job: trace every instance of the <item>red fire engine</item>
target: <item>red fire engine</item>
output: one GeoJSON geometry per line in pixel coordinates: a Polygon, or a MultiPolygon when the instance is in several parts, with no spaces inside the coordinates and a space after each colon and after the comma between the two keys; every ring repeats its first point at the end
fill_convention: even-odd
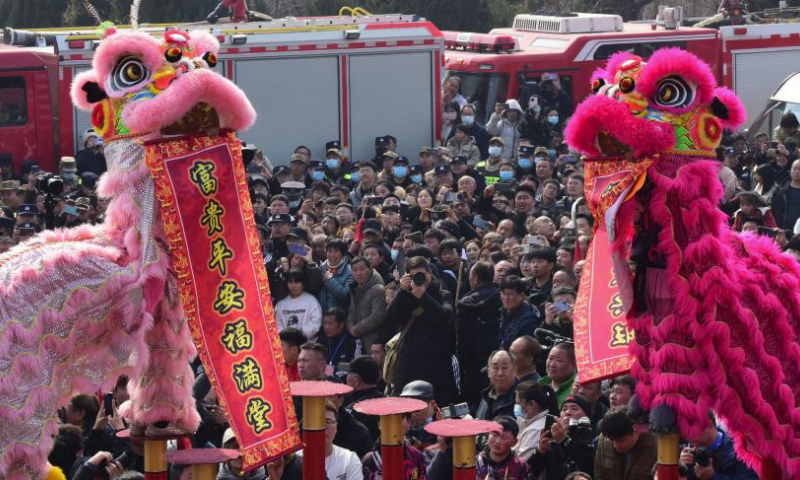
{"type": "Polygon", "coordinates": [[[577,104],[590,93],[590,78],[595,69],[602,66],[614,52],[628,51],[647,59],[657,48],[678,47],[692,52],[711,65],[720,83],[736,91],[750,113],[749,124],[759,112],[766,101],[786,76],[797,70],[800,60],[800,23],[757,24],[723,27],[719,29],[690,27],[678,27],[681,21],[653,23],[625,23],[616,15],[578,13],[564,16],[517,15],[512,28],[493,29],[489,34],[444,31],[446,48],[445,65],[449,75],[461,77],[461,93],[469,101],[478,105],[478,118],[484,122],[497,104],[516,97],[525,108],[530,96],[536,93],[548,78],[557,78],[561,88],[577,104]]]}
{"type": "MultiPolygon", "coordinates": [[[[344,151],[355,161],[374,157],[374,137],[393,134],[398,140],[398,151],[433,144],[438,136],[443,49],[443,35],[433,24],[413,15],[369,15],[359,9],[354,16],[292,18],[260,22],[181,25],[144,25],[140,29],[159,37],[167,28],[206,29],[216,36],[221,45],[218,70],[244,89],[259,114],[256,125],[240,137],[262,149],[275,165],[286,164],[297,145],[307,145],[317,159],[324,157],[324,144],[331,140],[341,140],[344,151]]],[[[52,171],[56,158],[75,154],[80,133],[90,126],[89,115],[74,109],[69,97],[69,85],[76,74],[89,68],[99,40],[94,28],[74,28],[21,31],[5,28],[4,46],[0,45],[0,153],[11,152],[17,168],[23,160],[37,160],[41,170],[52,171]]]]}

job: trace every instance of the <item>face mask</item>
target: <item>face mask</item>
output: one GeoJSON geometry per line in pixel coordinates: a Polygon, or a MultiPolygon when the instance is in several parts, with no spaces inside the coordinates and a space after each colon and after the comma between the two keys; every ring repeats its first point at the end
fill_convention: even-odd
{"type": "Polygon", "coordinates": [[[474,124],[475,118],[474,116],[462,116],[462,121],[464,124],[469,126],[470,125],[474,124]]]}
{"type": "Polygon", "coordinates": [[[498,146],[489,146],[488,151],[489,155],[495,157],[500,156],[502,152],[502,148],[498,146]]]}
{"type": "Polygon", "coordinates": [[[558,124],[559,118],[557,115],[552,115],[547,117],[549,122],[554,125],[558,124]]]}
{"type": "Polygon", "coordinates": [[[325,172],[323,171],[318,170],[314,170],[311,172],[311,176],[314,181],[320,181],[324,180],[325,176],[325,172]]]}
{"type": "Polygon", "coordinates": [[[327,168],[331,169],[335,169],[338,168],[339,164],[339,160],[337,159],[328,159],[327,158],[326,163],[327,168]]]}
{"type": "Polygon", "coordinates": [[[351,175],[351,180],[356,183],[358,183],[360,180],[360,173],[358,172],[352,172],[351,175]]]}
{"type": "Polygon", "coordinates": [[[394,167],[393,168],[393,173],[395,177],[402,178],[406,177],[408,174],[408,167],[402,166],[396,166],[394,167]]]}
{"type": "Polygon", "coordinates": [[[518,162],[518,166],[521,168],[526,169],[531,167],[532,163],[530,158],[524,157],[526,158],[519,158],[518,162]]]}
{"type": "Polygon", "coordinates": [[[392,249],[390,253],[392,261],[396,261],[399,254],[399,250],[395,249],[392,249]]]}
{"type": "Polygon", "coordinates": [[[515,404],[514,407],[514,416],[518,418],[526,418],[525,414],[522,408],[519,404],[515,404]]]}
{"type": "Polygon", "coordinates": [[[499,172],[499,177],[502,181],[506,182],[512,180],[514,176],[514,172],[512,171],[505,170],[499,172]]]}
{"type": "Polygon", "coordinates": [[[410,177],[413,183],[418,183],[418,184],[422,182],[422,175],[416,174],[410,177]]]}
{"type": "Polygon", "coordinates": [[[294,209],[299,207],[301,205],[301,201],[290,201],[289,204],[290,209],[294,209]]]}
{"type": "Polygon", "coordinates": [[[457,118],[457,116],[456,112],[445,112],[443,115],[443,119],[444,119],[451,122],[457,118]]]}

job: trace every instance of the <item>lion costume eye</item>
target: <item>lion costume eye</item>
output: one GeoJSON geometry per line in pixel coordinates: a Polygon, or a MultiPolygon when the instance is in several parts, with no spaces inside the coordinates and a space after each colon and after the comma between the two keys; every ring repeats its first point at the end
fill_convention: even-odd
{"type": "Polygon", "coordinates": [[[656,94],[654,100],[656,104],[663,107],[682,108],[689,105],[694,101],[695,93],[694,89],[689,86],[685,80],[680,77],[674,76],[670,76],[659,81],[656,86],[656,94]]]}
{"type": "Polygon", "coordinates": [[[165,58],[168,62],[173,63],[178,62],[182,57],[182,50],[178,47],[169,47],[165,52],[165,58]]]}
{"type": "Polygon", "coordinates": [[[111,76],[111,85],[114,90],[122,90],[130,88],[148,80],[150,76],[150,72],[141,60],[136,57],[124,57],[115,66],[111,76]]]}
{"type": "Polygon", "coordinates": [[[217,55],[213,52],[206,52],[203,56],[203,58],[210,69],[211,68],[215,68],[218,63],[218,59],[217,55]]]}

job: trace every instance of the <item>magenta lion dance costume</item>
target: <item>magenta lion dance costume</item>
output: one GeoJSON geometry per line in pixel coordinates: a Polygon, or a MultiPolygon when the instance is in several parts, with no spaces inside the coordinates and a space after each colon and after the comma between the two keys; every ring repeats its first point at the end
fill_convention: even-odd
{"type": "Polygon", "coordinates": [[[254,123],[255,112],[243,93],[231,82],[212,71],[219,45],[208,33],[168,31],[162,40],[136,30],[134,17],[134,32],[115,32],[111,28],[97,50],[92,70],[77,76],[71,94],[76,105],[92,112],[93,124],[105,139],[108,171],[101,179],[98,195],[112,198],[104,224],[44,233],[0,256],[0,478],[12,480],[40,478],[45,473],[46,459],[58,428],[57,408],[77,392],[94,392],[99,388],[110,389],[119,374],[130,375],[132,434],[150,437],[195,432],[199,422],[192,393],[193,375],[188,363],[197,355],[187,328],[165,241],[152,181],[145,163],[142,142],[174,133],[225,128],[244,130],[254,123]]]}
{"type": "Polygon", "coordinates": [[[695,438],[708,423],[711,408],[723,421],[734,439],[738,455],[757,471],[766,461],[774,461],[786,478],[800,478],[800,345],[800,268],[796,260],[783,254],[770,238],[732,233],[725,215],[718,208],[723,192],[718,176],[720,166],[714,154],[724,128],[735,129],[744,122],[745,110],[731,91],[717,87],[709,67],[686,51],[667,49],[656,52],[647,63],[629,53],[612,56],[605,70],[597,71],[592,88],[596,94],[581,104],[568,125],[567,142],[598,162],[621,159],[648,165],[638,182],[641,188],[621,205],[613,218],[597,218],[611,224],[617,234],[610,244],[612,255],[623,260],[614,264],[620,292],[629,292],[627,322],[636,335],[630,349],[636,360],[632,372],[640,382],[637,391],[642,407],[650,412],[653,429],[666,433],[677,428],[684,437],[695,438]],[[633,275],[627,268],[628,233],[636,229],[631,254],[637,266],[633,275]]]}

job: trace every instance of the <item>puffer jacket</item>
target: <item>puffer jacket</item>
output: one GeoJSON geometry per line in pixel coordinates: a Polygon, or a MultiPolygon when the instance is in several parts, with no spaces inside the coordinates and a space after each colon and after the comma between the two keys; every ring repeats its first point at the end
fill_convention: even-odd
{"type": "Polygon", "coordinates": [[[501,137],[504,142],[504,149],[501,156],[505,161],[515,157],[522,134],[519,132],[518,128],[523,116],[523,111],[519,104],[516,100],[512,99],[507,102],[509,106],[508,110],[515,110],[519,112],[519,117],[517,121],[511,122],[507,117],[505,112],[502,114],[492,113],[486,128],[487,132],[491,135],[501,137]]]}
{"type": "Polygon", "coordinates": [[[473,167],[481,160],[480,150],[477,145],[474,137],[467,137],[464,141],[459,141],[453,137],[447,142],[446,146],[451,155],[451,158],[457,156],[463,156],[467,157],[467,163],[469,167],[473,167]]]}
{"type": "Polygon", "coordinates": [[[350,285],[349,297],[351,302],[347,320],[347,327],[353,334],[361,339],[364,352],[369,352],[371,345],[375,342],[384,323],[386,307],[386,301],[384,283],[379,273],[373,269],[372,276],[361,286],[354,282],[350,285]]]}
{"type": "Polygon", "coordinates": [[[344,258],[338,269],[331,279],[324,279],[324,275],[328,271],[330,267],[327,261],[322,264],[320,268],[324,281],[324,285],[317,296],[323,313],[334,307],[338,307],[347,311],[349,304],[349,286],[353,281],[351,268],[347,258],[344,258]]]}

